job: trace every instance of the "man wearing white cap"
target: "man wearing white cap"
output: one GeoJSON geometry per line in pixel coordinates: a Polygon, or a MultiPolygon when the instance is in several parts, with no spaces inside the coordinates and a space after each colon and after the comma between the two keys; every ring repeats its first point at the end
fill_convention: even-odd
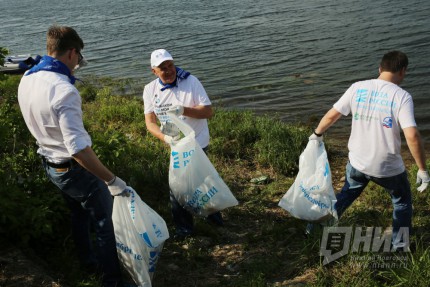
{"type": "MultiPolygon", "coordinates": [[[[209,144],[209,132],[207,120],[213,116],[213,111],[210,100],[205,90],[199,80],[188,72],[174,65],[173,58],[169,52],[164,49],[159,49],[152,52],[151,57],[151,66],[152,72],[157,78],[145,86],[143,94],[145,121],[148,131],[157,138],[171,145],[179,137],[179,130],[170,121],[167,113],[172,111],[195,130],[196,140],[205,152],[209,144]],[[161,124],[161,128],[157,123],[157,117],[161,124]]],[[[180,205],[170,191],[170,199],[172,207],[172,213],[176,229],[176,238],[181,239],[193,234],[193,216],[180,205]]],[[[220,212],[208,216],[208,221],[220,226],[224,224],[220,212]]]]}

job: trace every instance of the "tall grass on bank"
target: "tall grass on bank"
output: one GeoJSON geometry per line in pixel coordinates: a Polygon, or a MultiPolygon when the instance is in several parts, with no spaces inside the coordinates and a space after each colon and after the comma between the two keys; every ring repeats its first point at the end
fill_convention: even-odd
{"type": "Polygon", "coordinates": [[[217,110],[214,117],[210,120],[209,125],[212,138],[210,148],[214,154],[232,158],[243,159],[248,159],[260,165],[272,167],[276,172],[288,175],[292,175],[297,172],[299,156],[307,142],[311,129],[307,127],[292,125],[287,124],[275,118],[266,116],[257,116],[253,113],[249,111],[244,111],[240,112],[232,110],[217,110]]]}

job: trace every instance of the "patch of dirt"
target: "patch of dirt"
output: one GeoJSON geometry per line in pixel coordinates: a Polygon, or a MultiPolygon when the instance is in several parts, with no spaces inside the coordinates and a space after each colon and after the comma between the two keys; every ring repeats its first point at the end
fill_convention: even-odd
{"type": "Polygon", "coordinates": [[[13,249],[2,249],[0,255],[0,287],[67,287],[67,285],[61,284],[50,276],[48,271],[43,267],[44,263],[40,260],[36,258],[30,258],[24,254],[21,250],[13,249]]]}

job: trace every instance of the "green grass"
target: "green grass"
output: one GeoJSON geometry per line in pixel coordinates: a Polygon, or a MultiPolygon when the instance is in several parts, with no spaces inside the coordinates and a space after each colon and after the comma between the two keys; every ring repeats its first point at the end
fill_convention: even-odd
{"type": "MultiPolygon", "coordinates": [[[[237,207],[226,209],[223,213],[227,219],[227,228],[216,229],[196,217],[197,236],[184,242],[167,241],[157,267],[154,286],[280,286],[303,276],[307,286],[426,286],[430,280],[430,251],[428,247],[430,240],[430,199],[426,193],[417,193],[413,184],[415,234],[410,238],[417,247],[415,252],[408,255],[407,266],[400,268],[368,268],[357,265],[351,253],[323,267],[319,253],[321,233],[309,239],[302,235],[306,223],[291,217],[277,205],[294,180],[298,167],[298,159],[307,142],[311,127],[287,124],[274,117],[256,115],[249,111],[236,111],[215,107],[215,116],[209,120],[211,139],[209,158],[240,203],[237,207]],[[268,177],[262,184],[253,183],[252,179],[263,175],[268,177]]],[[[4,76],[0,81],[0,193],[0,243],[27,249],[46,259],[51,269],[73,286],[97,286],[97,278],[86,277],[78,267],[73,245],[71,241],[67,210],[57,190],[46,178],[41,168],[34,140],[27,130],[17,105],[16,94],[19,76],[4,76]]],[[[93,148],[104,163],[136,190],[145,201],[165,219],[171,230],[172,224],[168,202],[168,182],[169,148],[146,131],[141,93],[134,83],[124,80],[90,78],[78,85],[83,97],[84,123],[93,140],[93,148]]],[[[392,208],[388,193],[371,183],[360,198],[346,211],[341,220],[341,226],[391,226],[392,208]]],[[[326,144],[330,157],[336,154],[328,140],[326,144]]],[[[416,167],[410,169],[411,183],[415,179],[416,167]]]]}

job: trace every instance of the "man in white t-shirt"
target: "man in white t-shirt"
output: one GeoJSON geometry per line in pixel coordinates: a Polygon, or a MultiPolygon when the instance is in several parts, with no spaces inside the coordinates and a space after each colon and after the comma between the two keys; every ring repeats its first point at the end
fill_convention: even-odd
{"type": "MultiPolygon", "coordinates": [[[[192,127],[195,132],[196,140],[205,152],[209,144],[209,132],[207,120],[212,117],[213,113],[211,102],[199,80],[188,72],[174,65],[173,58],[169,52],[164,49],[159,49],[152,52],[151,57],[151,64],[152,72],[157,78],[145,86],[143,93],[145,120],[146,126],[149,132],[159,139],[171,145],[179,137],[179,131],[175,125],[171,122],[167,112],[173,112],[185,122],[192,127]],[[161,128],[157,122],[157,118],[161,124],[161,128]]],[[[172,207],[172,212],[173,218],[176,228],[176,238],[181,239],[193,234],[194,225],[193,222],[193,216],[180,205],[170,191],[170,200],[172,207]]],[[[222,227],[223,223],[222,214],[218,212],[207,217],[208,221],[222,227]]]]}
{"type": "Polygon", "coordinates": [[[393,205],[393,223],[392,243],[394,249],[401,248],[407,250],[409,243],[409,234],[412,224],[412,202],[410,185],[401,155],[401,142],[400,131],[403,130],[409,149],[418,167],[417,183],[422,183],[418,189],[421,193],[426,189],[430,178],[426,166],[425,154],[422,141],[415,122],[413,101],[410,94],[398,86],[404,79],[408,63],[408,58],[403,52],[393,51],[385,54],[382,59],[379,68],[379,77],[375,79],[357,82],[353,84],[325,115],[309,139],[322,141],[324,132],[342,116],[352,115],[351,133],[348,144],[349,154],[349,161],[346,168],[345,183],[341,192],[337,194],[337,202],[335,206],[339,217],[346,210],[361,193],[371,180],[387,190],[391,197],[393,205]]]}

